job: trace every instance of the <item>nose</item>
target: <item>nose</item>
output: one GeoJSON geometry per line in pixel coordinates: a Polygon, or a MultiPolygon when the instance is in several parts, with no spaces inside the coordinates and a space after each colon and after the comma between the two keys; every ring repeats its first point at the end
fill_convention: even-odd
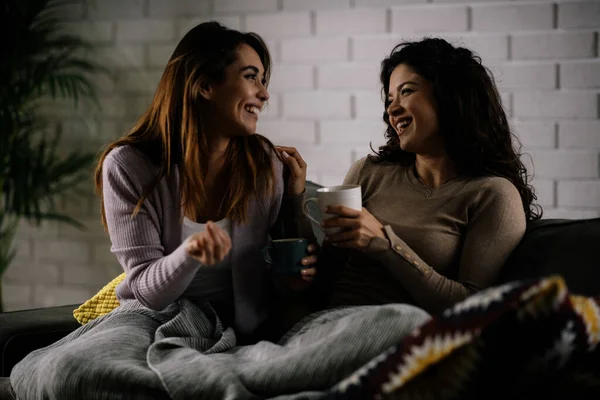
{"type": "Polygon", "coordinates": [[[392,116],[401,114],[403,110],[402,104],[401,106],[399,99],[396,96],[391,102],[388,106],[386,112],[387,110],[388,115],[392,116]]]}
{"type": "Polygon", "coordinates": [[[261,82],[259,82],[259,91],[257,94],[257,96],[261,101],[266,102],[269,100],[270,96],[267,89],[263,83],[261,82]]]}

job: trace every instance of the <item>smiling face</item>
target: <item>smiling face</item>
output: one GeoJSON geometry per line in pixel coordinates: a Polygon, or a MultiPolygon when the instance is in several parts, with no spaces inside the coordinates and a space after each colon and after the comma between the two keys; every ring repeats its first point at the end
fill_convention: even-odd
{"type": "Polygon", "coordinates": [[[408,66],[401,64],[394,69],[390,77],[387,110],[391,125],[398,135],[400,147],[405,151],[421,155],[440,155],[444,153],[443,139],[439,132],[437,102],[430,82],[413,71],[408,66]]]}
{"type": "Polygon", "coordinates": [[[245,135],[251,135],[255,133],[259,114],[268,100],[269,95],[265,86],[264,73],[264,66],[257,52],[250,45],[243,44],[238,48],[236,61],[228,66],[225,71],[225,77],[222,82],[210,85],[202,94],[204,98],[208,100],[211,106],[206,118],[211,129],[226,137],[245,135]]]}

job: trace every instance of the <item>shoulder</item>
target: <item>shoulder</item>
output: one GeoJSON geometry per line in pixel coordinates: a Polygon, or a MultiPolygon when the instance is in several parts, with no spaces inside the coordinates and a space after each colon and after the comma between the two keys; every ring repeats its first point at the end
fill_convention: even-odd
{"type": "Polygon", "coordinates": [[[118,177],[119,181],[128,183],[133,186],[142,188],[152,184],[156,178],[159,172],[159,167],[154,164],[143,152],[130,145],[124,145],[115,148],[110,151],[105,158],[102,165],[103,176],[109,178],[114,177],[118,177]]]}
{"type": "Polygon", "coordinates": [[[469,184],[475,195],[472,204],[472,211],[477,212],[488,212],[484,210],[496,213],[506,213],[504,212],[524,214],[524,209],[521,197],[519,192],[515,185],[506,178],[493,176],[494,177],[484,177],[473,179],[469,184]]]}
{"type": "Polygon", "coordinates": [[[122,169],[133,172],[136,171],[146,171],[149,173],[157,169],[157,168],[143,152],[130,145],[122,145],[111,150],[107,155],[103,163],[103,169],[112,170],[122,169]]]}
{"type": "Polygon", "coordinates": [[[385,161],[381,162],[374,162],[371,157],[366,156],[353,163],[348,172],[345,181],[348,183],[361,184],[373,181],[379,181],[382,176],[386,176],[398,173],[399,170],[403,170],[406,168],[397,162],[389,162],[385,161]]]}
{"type": "Polygon", "coordinates": [[[492,176],[492,177],[477,178],[479,197],[483,198],[488,197],[493,197],[501,199],[505,199],[520,198],[519,192],[514,184],[507,179],[503,177],[492,176]]]}

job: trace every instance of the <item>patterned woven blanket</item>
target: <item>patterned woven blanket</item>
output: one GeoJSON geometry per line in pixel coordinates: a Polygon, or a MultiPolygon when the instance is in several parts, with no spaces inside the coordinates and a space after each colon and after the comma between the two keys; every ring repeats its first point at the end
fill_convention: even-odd
{"type": "Polygon", "coordinates": [[[159,312],[149,310],[134,302],[124,304],[110,313],[92,321],[53,345],[33,352],[13,369],[11,381],[19,399],[89,399],[247,399],[268,398],[291,399],[317,398],[326,394],[327,390],[357,369],[402,339],[431,317],[423,311],[409,305],[394,305],[342,308],[314,314],[306,318],[277,343],[263,342],[250,346],[236,346],[235,333],[229,328],[225,329],[209,304],[197,305],[187,300],[182,300],[159,312]]]}
{"type": "Polygon", "coordinates": [[[417,399],[421,400],[542,399],[600,399],[600,296],[588,298],[570,294],[562,277],[554,276],[528,281],[511,283],[488,289],[468,298],[433,318],[400,342],[345,379],[328,393],[327,399],[417,399]]]}

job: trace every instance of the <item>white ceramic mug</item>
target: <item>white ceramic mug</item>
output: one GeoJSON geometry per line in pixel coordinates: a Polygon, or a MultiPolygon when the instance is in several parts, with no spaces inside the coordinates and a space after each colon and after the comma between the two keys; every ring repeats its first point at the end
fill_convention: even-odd
{"type": "MultiPolygon", "coordinates": [[[[328,214],[325,211],[328,206],[342,205],[359,211],[362,210],[362,194],[360,185],[340,185],[321,188],[316,191],[316,198],[310,198],[305,200],[303,204],[303,213],[321,229],[321,222],[310,215],[308,208],[309,203],[313,202],[317,204],[319,208],[321,216],[321,221],[336,216],[335,214],[328,214]]],[[[325,230],[326,235],[339,232],[342,228],[329,228],[325,230]]]]}

